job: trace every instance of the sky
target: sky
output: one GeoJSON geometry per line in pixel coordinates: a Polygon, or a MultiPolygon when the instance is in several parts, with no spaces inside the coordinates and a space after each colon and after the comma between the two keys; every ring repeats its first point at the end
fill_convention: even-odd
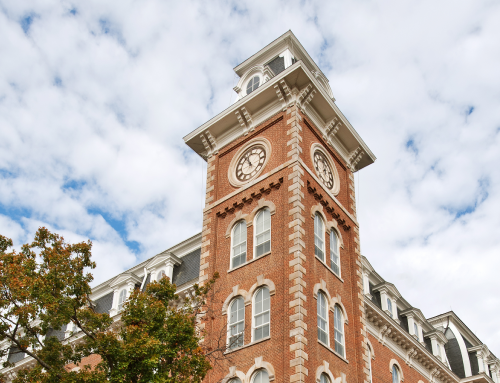
{"type": "Polygon", "coordinates": [[[92,239],[96,284],[201,231],[205,163],[185,145],[181,138],[229,106],[236,99],[232,89],[238,82],[232,68],[290,29],[330,80],[339,107],[377,157],[377,162],[356,173],[357,201],[362,251],[382,277],[395,284],[403,297],[429,317],[451,310],[500,358],[500,281],[500,39],[500,2],[479,0],[430,0],[276,1],[114,0],[62,1],[0,0],[0,234],[12,238],[16,246],[30,241],[38,227],[45,226],[63,235],[70,242],[92,239]]]}

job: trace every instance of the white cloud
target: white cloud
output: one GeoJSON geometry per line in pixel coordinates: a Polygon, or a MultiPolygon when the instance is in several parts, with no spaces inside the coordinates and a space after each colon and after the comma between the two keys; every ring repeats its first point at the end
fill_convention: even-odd
{"type": "Polygon", "coordinates": [[[430,317],[452,307],[490,348],[500,354],[500,337],[497,329],[498,301],[496,274],[500,267],[500,217],[500,178],[497,166],[500,161],[500,87],[499,4],[489,1],[466,0],[458,3],[447,0],[410,2],[386,1],[344,2],[259,1],[167,2],[157,1],[24,1],[4,0],[0,11],[0,56],[0,88],[0,232],[13,238],[17,244],[27,241],[39,225],[46,225],[74,240],[93,239],[97,283],[201,230],[202,161],[183,144],[182,137],[230,105],[235,79],[232,68],[290,28],[323,69],[342,110],[378,157],[377,162],[359,173],[358,202],[362,250],[382,275],[396,285],[407,299],[430,317]]]}

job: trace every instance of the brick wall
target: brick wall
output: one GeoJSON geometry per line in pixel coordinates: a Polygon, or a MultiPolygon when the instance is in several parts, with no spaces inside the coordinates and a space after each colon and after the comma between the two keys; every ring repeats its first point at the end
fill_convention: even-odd
{"type": "MultiPolygon", "coordinates": [[[[217,283],[213,314],[206,322],[207,337],[205,341],[214,346],[217,339],[225,338],[228,314],[223,314],[224,301],[239,294],[246,296],[244,347],[230,352],[225,360],[210,372],[205,381],[215,383],[226,377],[246,374],[254,368],[272,366],[276,382],[315,382],[317,368],[327,369],[335,377],[347,382],[363,382],[367,380],[366,340],[362,306],[358,234],[357,223],[350,217],[355,217],[353,175],[337,154],[322,141],[318,131],[295,106],[285,112],[277,114],[262,124],[250,135],[241,137],[222,149],[208,160],[207,191],[207,207],[204,213],[201,278],[206,279],[217,270],[221,277],[217,283]],[[228,181],[228,167],[238,149],[248,141],[261,136],[272,142],[272,156],[260,176],[286,163],[285,167],[250,187],[235,188],[228,181]],[[333,313],[329,311],[330,349],[317,341],[317,302],[314,296],[315,284],[327,291],[333,302],[340,302],[349,321],[344,327],[346,351],[346,358],[339,357],[331,350],[334,346],[334,327],[333,313]],[[339,231],[344,245],[340,250],[341,278],[337,277],[327,266],[314,256],[314,227],[311,212],[313,206],[321,210],[329,223],[339,231]],[[273,282],[275,290],[271,297],[271,338],[251,345],[252,304],[249,294],[264,278],[273,282]],[[340,190],[335,199],[329,197],[321,184],[317,183],[304,166],[314,172],[309,149],[316,142],[321,143],[331,154],[340,177],[340,190]],[[252,217],[261,205],[275,206],[275,211],[271,218],[271,253],[253,261],[253,232],[252,217]],[[251,224],[247,227],[247,260],[252,262],[230,271],[231,239],[229,233],[233,224],[242,218],[251,224]],[[317,192],[308,191],[308,180],[310,187],[317,192]],[[326,208],[334,208],[331,215],[326,208]]],[[[329,239],[327,235],[325,249],[329,249],[329,239]]]]}

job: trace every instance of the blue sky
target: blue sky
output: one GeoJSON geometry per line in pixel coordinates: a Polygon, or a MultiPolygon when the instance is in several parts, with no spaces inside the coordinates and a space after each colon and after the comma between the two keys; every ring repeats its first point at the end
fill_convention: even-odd
{"type": "Polygon", "coordinates": [[[0,0],[0,139],[0,233],[11,237],[17,245],[30,240],[39,225],[50,227],[72,241],[93,239],[97,283],[200,231],[204,163],[183,144],[182,137],[230,105],[235,98],[232,89],[237,82],[232,68],[290,28],[326,74],[340,108],[377,156],[379,160],[356,175],[362,251],[384,278],[394,283],[409,302],[431,317],[452,308],[498,356],[500,352],[500,298],[497,273],[500,269],[500,133],[500,43],[500,3],[476,0],[369,1],[210,1],[167,2],[158,0],[132,1],[29,1],[0,0]]]}

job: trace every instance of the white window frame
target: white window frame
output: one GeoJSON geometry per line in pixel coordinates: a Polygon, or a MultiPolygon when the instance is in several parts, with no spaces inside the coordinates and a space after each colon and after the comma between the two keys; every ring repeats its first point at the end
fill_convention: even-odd
{"type": "Polygon", "coordinates": [[[325,262],[325,223],[322,216],[318,213],[316,213],[314,217],[314,252],[315,256],[324,262],[325,262]],[[316,253],[316,247],[317,249],[316,243],[316,239],[318,236],[318,240],[322,241],[322,247],[320,250],[323,254],[323,259],[320,258],[316,253]],[[319,222],[320,221],[322,226],[321,235],[322,239],[321,237],[320,239],[316,232],[317,226],[316,228],[317,218],[319,222]]]}
{"type": "Polygon", "coordinates": [[[335,350],[338,354],[345,358],[346,353],[345,340],[344,316],[342,309],[339,305],[335,305],[334,308],[334,332],[335,350]],[[338,330],[335,324],[336,324],[337,320],[337,310],[340,315],[340,319],[339,322],[341,327],[341,331],[338,330]],[[342,346],[343,353],[339,353],[336,349],[337,342],[338,343],[342,346]],[[338,342],[337,341],[337,331],[341,333],[342,337],[342,342],[338,342]]]}
{"type": "Polygon", "coordinates": [[[339,236],[334,229],[331,229],[330,234],[330,268],[336,275],[340,277],[341,276],[340,257],[340,245],[339,236]],[[336,265],[338,269],[337,273],[332,266],[332,246],[332,237],[334,236],[336,240],[336,254],[338,261],[336,265]]]}
{"type": "Polygon", "coordinates": [[[254,74],[246,81],[244,89],[245,95],[249,95],[250,94],[254,91],[258,89],[262,84],[262,76],[259,74],[254,74]],[[252,91],[248,92],[248,87],[251,81],[252,83],[252,89],[253,87],[253,79],[257,77],[259,81],[258,86],[254,89],[252,91]]]}
{"type": "MultiPolygon", "coordinates": [[[[269,326],[269,338],[271,334],[271,327],[270,329],[271,319],[271,298],[270,291],[268,286],[264,285],[257,289],[254,294],[252,298],[252,332],[251,336],[252,342],[263,339],[267,337],[263,337],[259,339],[255,339],[256,323],[256,315],[259,315],[264,314],[264,310],[260,313],[256,314],[255,310],[256,306],[256,299],[257,295],[261,290],[266,289],[267,289],[269,296],[269,320],[267,323],[269,326]]],[[[264,324],[259,326],[263,328],[264,324]]]]}
{"type": "Polygon", "coordinates": [[[257,370],[256,370],[252,376],[251,382],[254,383],[255,383],[255,380],[258,375],[259,374],[264,371],[267,375],[267,382],[269,382],[269,373],[266,368],[261,368],[257,370]]]}
{"type": "Polygon", "coordinates": [[[260,210],[259,210],[255,216],[253,226],[254,226],[253,235],[253,258],[255,259],[263,256],[270,253],[272,249],[271,246],[272,227],[271,220],[271,215],[270,210],[269,208],[265,208],[260,210]],[[264,231],[260,233],[257,233],[257,221],[258,217],[262,214],[264,214],[266,211],[269,215],[269,251],[266,252],[258,256],[257,255],[257,236],[265,233],[268,230],[264,230],[264,231]]]}
{"type": "Polygon", "coordinates": [[[232,350],[243,346],[244,344],[245,322],[245,307],[244,298],[241,296],[236,296],[231,302],[227,311],[228,318],[227,337],[227,348],[232,350]],[[242,335],[243,339],[242,340],[242,345],[240,346],[236,346],[230,347],[231,330],[231,326],[236,325],[234,324],[239,324],[241,321],[243,324],[243,330],[242,332],[237,334],[236,336],[242,335]],[[243,319],[234,323],[231,323],[232,307],[238,300],[241,300],[243,305],[243,319]]]}
{"type": "Polygon", "coordinates": [[[118,312],[122,311],[124,303],[125,303],[128,297],[127,289],[126,287],[122,289],[119,292],[118,300],[117,309],[118,312]],[[122,296],[123,294],[125,296],[121,302],[122,296]]]}
{"type": "Polygon", "coordinates": [[[160,270],[156,273],[156,281],[160,281],[164,274],[166,277],[166,273],[165,270],[162,269],[160,270]]]}
{"type": "Polygon", "coordinates": [[[389,312],[389,316],[392,318],[394,318],[393,311],[393,306],[392,306],[393,304],[392,299],[389,298],[391,297],[387,297],[387,311],[389,312]]]}
{"type": "Polygon", "coordinates": [[[419,331],[418,329],[418,325],[416,321],[413,322],[414,326],[414,331],[418,341],[420,341],[419,331]]]}
{"type": "MultiPolygon", "coordinates": [[[[239,221],[235,223],[231,231],[231,250],[230,265],[230,269],[233,269],[242,265],[246,263],[248,258],[248,235],[246,221],[244,220],[239,220],[239,221]],[[237,266],[233,266],[233,260],[235,256],[234,253],[234,247],[242,244],[244,243],[245,245],[245,261],[237,266]],[[235,231],[236,229],[240,224],[244,226],[245,232],[245,238],[244,242],[240,242],[239,244],[234,244],[235,235],[235,231]]],[[[241,255],[241,253],[237,255],[241,255]]]]}
{"type": "Polygon", "coordinates": [[[329,331],[329,309],[328,300],[325,293],[324,292],[320,290],[317,295],[317,318],[317,323],[319,320],[319,318],[326,322],[326,331],[320,328],[318,322],[317,324],[318,336],[318,340],[322,343],[328,345],[326,346],[330,346],[329,331]],[[324,299],[325,305],[325,317],[320,316],[319,307],[321,298],[324,299]],[[319,337],[319,332],[320,330],[324,332],[326,332],[326,343],[322,342],[319,337]]]}

